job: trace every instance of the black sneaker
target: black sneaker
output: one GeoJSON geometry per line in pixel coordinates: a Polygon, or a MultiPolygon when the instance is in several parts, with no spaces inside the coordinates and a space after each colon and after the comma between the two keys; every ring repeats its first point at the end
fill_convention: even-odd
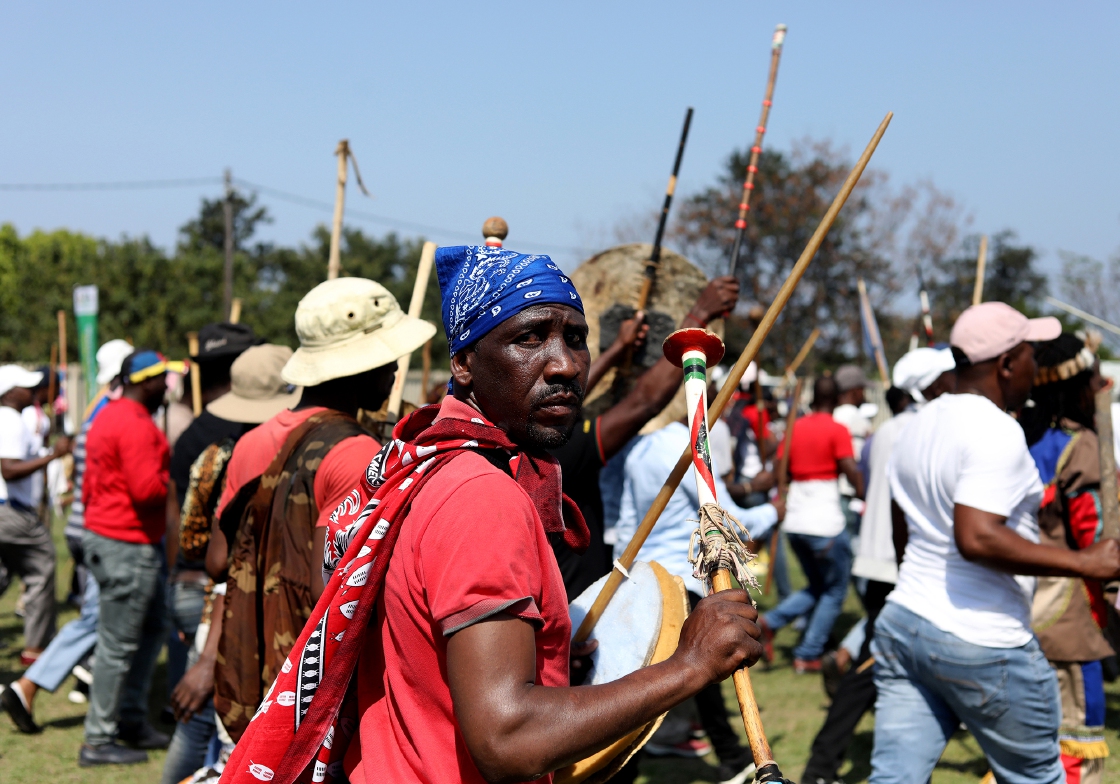
{"type": "Polygon", "coordinates": [[[18,694],[9,686],[0,695],[0,707],[7,712],[20,732],[26,734],[36,734],[41,732],[42,728],[36,724],[31,714],[24,706],[18,694]]]}
{"type": "Polygon", "coordinates": [[[135,726],[129,726],[121,725],[118,730],[118,740],[136,749],[162,749],[168,746],[171,739],[169,735],[158,731],[146,723],[135,726]]]}
{"type": "Polygon", "coordinates": [[[79,767],[89,767],[101,765],[127,765],[143,763],[148,761],[148,754],[142,750],[126,748],[115,742],[111,742],[106,744],[94,746],[83,744],[80,749],[79,762],[79,767]]]}

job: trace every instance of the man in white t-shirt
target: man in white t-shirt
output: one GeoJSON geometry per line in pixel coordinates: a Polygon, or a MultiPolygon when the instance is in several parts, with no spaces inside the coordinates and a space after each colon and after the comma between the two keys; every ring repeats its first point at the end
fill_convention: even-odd
{"type": "Polygon", "coordinates": [[[982,747],[998,782],[1059,784],[1065,780],[1058,744],[1060,709],[1057,681],[1030,628],[1030,601],[1035,575],[1070,575],[1105,580],[1120,577],[1120,543],[1109,539],[1079,551],[1038,545],[1037,514],[1044,489],[1019,424],[1008,414],[1026,403],[1037,371],[1032,342],[1055,339],[1062,329],[1054,318],[1028,319],[1004,303],[990,302],[968,308],[955,324],[950,337],[958,372],[957,394],[944,395],[925,406],[900,433],[889,467],[897,550],[904,553],[896,585],[874,627],[875,685],[878,691],[871,783],[927,781],[950,736],[963,722],[982,747]]]}
{"type": "Polygon", "coordinates": [[[33,402],[34,390],[42,380],[42,374],[14,365],[0,366],[0,560],[9,573],[20,576],[25,586],[24,648],[21,654],[21,663],[28,667],[38,657],[55,633],[55,553],[49,530],[39,518],[38,509],[44,487],[37,474],[53,460],[68,453],[70,448],[69,438],[61,437],[53,450],[44,455],[39,454],[41,442],[26,426],[21,413],[33,402]]]}

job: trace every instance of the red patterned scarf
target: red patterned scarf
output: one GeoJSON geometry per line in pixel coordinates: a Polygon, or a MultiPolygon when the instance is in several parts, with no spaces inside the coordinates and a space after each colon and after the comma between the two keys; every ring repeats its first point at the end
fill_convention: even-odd
{"type": "Polygon", "coordinates": [[[357,728],[357,709],[351,682],[365,635],[346,631],[366,628],[383,584],[394,542],[416,496],[435,472],[463,451],[500,450],[501,460],[508,460],[512,477],[530,497],[547,532],[561,534],[568,545],[580,552],[589,544],[589,530],[574,503],[562,494],[560,467],[552,456],[522,453],[505,432],[485,421],[472,409],[470,419],[456,418],[452,411],[466,408],[462,402],[447,400],[444,405],[423,407],[397,424],[391,439],[372,461],[360,485],[331,516],[323,565],[332,576],[287,660],[233,752],[221,778],[222,784],[253,784],[258,781],[293,782],[320,782],[343,779],[343,758],[357,728]]]}

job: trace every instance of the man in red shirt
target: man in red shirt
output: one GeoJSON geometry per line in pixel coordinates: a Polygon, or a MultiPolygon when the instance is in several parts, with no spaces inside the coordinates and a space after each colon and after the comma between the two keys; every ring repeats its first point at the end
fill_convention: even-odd
{"type": "Polygon", "coordinates": [[[811,413],[798,418],[793,429],[788,470],[790,482],[783,528],[809,582],[807,587],[788,596],[762,618],[761,623],[769,654],[774,632],[801,616],[809,616],[804,635],[793,651],[795,673],[819,672],[821,657],[846,595],[852,559],[850,542],[846,530],[838,479],[842,473],[855,488],[857,497],[863,498],[863,481],[853,454],[849,430],[834,420],[832,413],[837,404],[838,392],[835,379],[823,376],[815,382],[811,413]]]}
{"type": "Polygon", "coordinates": [[[545,450],[563,445],[579,420],[590,364],[582,305],[574,288],[549,258],[484,247],[440,248],[436,260],[451,355],[452,392],[441,405],[423,408],[401,422],[366,472],[359,488],[333,515],[325,565],[334,576],[226,767],[222,782],[291,781],[313,765],[313,781],[414,782],[552,781],[550,773],[626,735],[762,654],[755,612],[743,591],[722,592],[702,600],[683,626],[678,651],[668,659],[606,685],[568,687],[570,623],[565,588],[548,541],[559,538],[578,550],[589,542],[587,527],[572,501],[562,495],[559,465],[545,450]],[[352,676],[357,684],[356,700],[345,695],[352,676]]]}
{"type": "Polygon", "coordinates": [[[165,508],[169,477],[169,449],[167,440],[151,419],[165,397],[167,370],[182,372],[182,363],[169,363],[154,350],[136,350],[122,364],[123,394],[105,406],[88,433],[87,458],[82,491],[85,510],[83,544],[86,561],[100,588],[98,637],[80,765],[129,764],[147,761],[146,749],[165,747],[170,738],[151,727],[146,720],[152,671],[166,635],[164,554],[160,543],[165,533],[165,508]],[[119,746],[118,739],[136,748],[119,746]]]}

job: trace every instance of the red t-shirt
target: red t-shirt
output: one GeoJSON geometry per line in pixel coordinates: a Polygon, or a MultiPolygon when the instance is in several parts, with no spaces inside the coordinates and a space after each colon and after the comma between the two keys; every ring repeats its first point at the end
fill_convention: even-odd
{"type": "Polygon", "coordinates": [[[123,397],[107,404],[100,412],[89,430],[86,445],[86,465],[82,486],[85,528],[110,539],[137,544],[156,544],[163,538],[166,526],[166,502],[169,480],[169,446],[164,434],[156,427],[148,410],[137,401],[123,397]]]}
{"type": "Polygon", "coordinates": [[[360,743],[351,743],[344,766],[353,784],[370,782],[483,783],[483,779],[469,753],[455,717],[447,676],[447,640],[452,633],[501,611],[532,623],[536,631],[536,684],[549,687],[568,687],[570,623],[564,585],[542,524],[528,495],[507,475],[478,454],[467,453],[453,459],[436,473],[417,497],[400,530],[377,609],[378,624],[371,624],[358,667],[358,693],[360,709],[360,743]]]}
{"type": "MultiPolygon", "coordinates": [[[[839,475],[838,460],[853,457],[851,436],[847,428],[833,419],[830,412],[813,412],[798,418],[794,425],[790,450],[789,475],[792,481],[804,481],[836,479],[839,475]]],[[[779,458],[784,451],[784,443],[778,449],[779,458]]]]}
{"type": "MultiPolygon", "coordinates": [[[[753,404],[749,404],[743,407],[742,412],[744,418],[748,424],[751,433],[757,438],[758,432],[759,410],[757,406],[753,404]]],[[[762,409],[763,434],[764,438],[772,436],[770,425],[770,418],[769,411],[765,408],[762,409]]]]}
{"type": "MultiPolygon", "coordinates": [[[[322,406],[297,410],[285,410],[241,437],[235,446],[227,469],[225,486],[217,508],[218,517],[244,485],[262,475],[279,452],[290,434],[313,414],[325,410],[322,406]]],[[[315,474],[314,485],[315,502],[319,512],[316,527],[327,526],[329,516],[358,483],[372,459],[380,448],[376,440],[366,435],[357,435],[342,440],[327,453],[315,474]]]]}

